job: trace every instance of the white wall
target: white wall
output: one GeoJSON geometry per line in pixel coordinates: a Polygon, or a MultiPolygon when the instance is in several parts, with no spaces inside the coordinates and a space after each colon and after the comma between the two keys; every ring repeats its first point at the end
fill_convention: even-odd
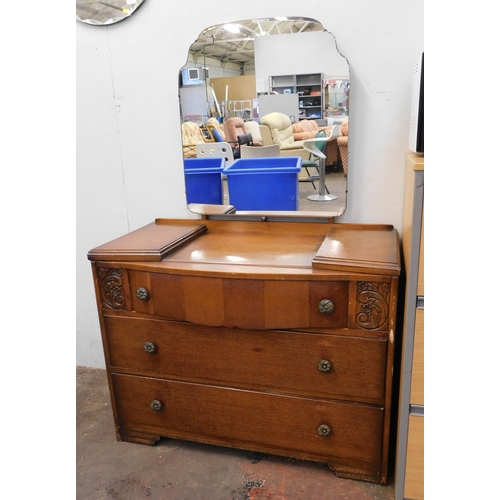
{"type": "Polygon", "coordinates": [[[77,138],[77,310],[77,365],[103,367],[104,363],[90,267],[86,254],[92,248],[148,223],[157,217],[196,217],[187,211],[185,204],[178,99],[178,71],[186,62],[188,48],[203,29],[211,25],[249,18],[301,15],[319,20],[329,32],[335,34],[340,52],[349,60],[351,83],[349,185],[347,210],[341,222],[388,223],[401,227],[404,152],[407,148],[411,76],[412,67],[423,47],[423,0],[404,2],[399,0],[346,2],[337,0],[310,2],[288,0],[286,7],[264,0],[255,0],[249,4],[227,0],[219,0],[216,10],[211,3],[199,0],[187,2],[151,1],[146,2],[131,18],[108,27],[97,27],[76,23],[77,90],[76,97],[77,138]]]}

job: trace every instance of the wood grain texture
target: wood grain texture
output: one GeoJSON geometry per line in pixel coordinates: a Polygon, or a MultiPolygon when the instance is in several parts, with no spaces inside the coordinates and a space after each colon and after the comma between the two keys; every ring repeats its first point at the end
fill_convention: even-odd
{"type": "Polygon", "coordinates": [[[113,385],[117,395],[120,429],[133,429],[139,427],[152,434],[156,433],[171,437],[245,448],[251,445],[281,454],[287,454],[320,461],[331,459],[354,463],[365,462],[380,465],[380,452],[383,411],[380,407],[342,403],[331,400],[321,400],[182,382],[153,378],[113,374],[113,385]],[[317,428],[325,424],[332,428],[331,436],[318,436],[317,428]],[[150,405],[155,399],[163,404],[162,411],[153,411],[150,405]]]}
{"type": "Polygon", "coordinates": [[[225,385],[314,396],[373,403],[383,405],[385,393],[385,376],[378,367],[385,365],[387,345],[385,340],[349,336],[313,334],[304,332],[275,331],[271,334],[267,331],[245,330],[233,328],[218,328],[148,319],[105,316],[104,320],[108,337],[110,364],[114,370],[153,376],[164,376],[172,379],[204,381],[214,384],[225,385]],[[325,373],[318,370],[318,362],[325,359],[332,364],[331,370],[325,373]],[[157,350],[152,354],[145,352],[143,347],[146,342],[153,342],[157,350]]]}
{"type": "Polygon", "coordinates": [[[385,484],[387,480],[394,351],[394,335],[399,268],[398,235],[392,226],[271,221],[203,220],[160,220],[90,252],[116,431],[118,440],[152,445],[165,436],[325,462],[340,476],[385,484]],[[332,433],[324,437],[317,433],[320,425],[329,425],[332,433]],[[318,267],[312,264],[319,254],[323,260],[318,267]],[[328,311],[318,306],[323,300],[331,307],[328,311]],[[173,238],[180,234],[197,236],[173,238]]]}

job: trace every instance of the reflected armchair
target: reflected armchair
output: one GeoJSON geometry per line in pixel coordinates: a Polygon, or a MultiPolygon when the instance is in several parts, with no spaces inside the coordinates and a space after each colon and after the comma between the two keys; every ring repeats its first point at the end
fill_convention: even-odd
{"type": "MultiPolygon", "coordinates": [[[[243,135],[250,133],[250,131],[246,129],[246,125],[243,119],[239,117],[232,117],[228,118],[224,125],[225,134],[228,141],[234,141],[238,142],[238,136],[243,135]]],[[[254,146],[262,146],[262,142],[259,141],[254,138],[253,143],[254,146]]]]}
{"type": "MultiPolygon", "coordinates": [[[[292,124],[290,118],[285,114],[277,112],[273,112],[263,116],[260,120],[260,127],[263,144],[268,145],[277,144],[280,148],[280,156],[297,156],[305,160],[309,160],[309,152],[303,148],[303,141],[296,141],[294,138],[292,124]]],[[[304,168],[299,173],[299,180],[307,180],[308,176],[304,168]]]]}
{"type": "Polygon", "coordinates": [[[303,147],[303,142],[294,140],[293,129],[290,118],[285,114],[277,112],[273,112],[263,116],[260,120],[260,124],[261,134],[264,145],[276,144],[280,146],[281,156],[301,156],[304,160],[308,159],[309,153],[303,147]]]}

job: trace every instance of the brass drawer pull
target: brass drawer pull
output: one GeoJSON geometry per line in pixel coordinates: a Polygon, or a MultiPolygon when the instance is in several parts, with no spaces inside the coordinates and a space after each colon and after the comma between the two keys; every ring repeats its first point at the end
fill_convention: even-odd
{"type": "Polygon", "coordinates": [[[317,429],[317,432],[319,436],[326,437],[331,435],[332,431],[331,427],[325,424],[321,424],[317,429]]]}
{"type": "Polygon", "coordinates": [[[157,349],[156,345],[152,342],[146,341],[148,342],[145,342],[143,347],[145,352],[149,354],[155,354],[157,351],[157,349]]]}
{"type": "Polygon", "coordinates": [[[161,411],[163,408],[163,404],[158,400],[153,400],[150,405],[151,409],[157,412],[161,411]]]}
{"type": "Polygon", "coordinates": [[[335,306],[333,302],[332,301],[328,299],[324,299],[319,303],[318,308],[320,312],[321,313],[327,315],[331,314],[334,310],[335,306]]]}
{"type": "Polygon", "coordinates": [[[147,289],[142,287],[140,287],[139,289],[138,287],[136,294],[138,298],[142,301],[147,301],[149,298],[149,293],[147,289]]]}
{"type": "Polygon", "coordinates": [[[333,366],[331,362],[327,360],[320,360],[317,365],[319,371],[323,373],[327,373],[331,371],[333,366]]]}

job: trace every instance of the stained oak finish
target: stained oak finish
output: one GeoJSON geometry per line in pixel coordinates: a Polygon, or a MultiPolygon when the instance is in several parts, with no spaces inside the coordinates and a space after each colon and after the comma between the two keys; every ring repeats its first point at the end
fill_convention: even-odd
{"type": "Polygon", "coordinates": [[[167,322],[159,320],[105,316],[105,323],[110,349],[110,364],[116,371],[166,377],[181,380],[193,380],[266,390],[273,389],[306,396],[335,397],[340,399],[384,404],[385,375],[378,368],[386,362],[387,341],[383,339],[359,338],[342,335],[328,335],[303,332],[275,331],[271,336],[268,331],[230,328],[221,329],[178,322],[167,322]],[[318,364],[323,360],[330,362],[332,367],[327,371],[320,371],[318,364]],[[146,343],[154,343],[154,353],[143,349],[146,343]]]}
{"type": "Polygon", "coordinates": [[[398,234],[391,226],[269,221],[265,218],[256,221],[192,220],[160,220],[90,251],[116,430],[118,440],[153,445],[162,435],[325,462],[340,476],[385,484],[388,476],[389,444],[396,302],[399,270],[398,234]]]}

